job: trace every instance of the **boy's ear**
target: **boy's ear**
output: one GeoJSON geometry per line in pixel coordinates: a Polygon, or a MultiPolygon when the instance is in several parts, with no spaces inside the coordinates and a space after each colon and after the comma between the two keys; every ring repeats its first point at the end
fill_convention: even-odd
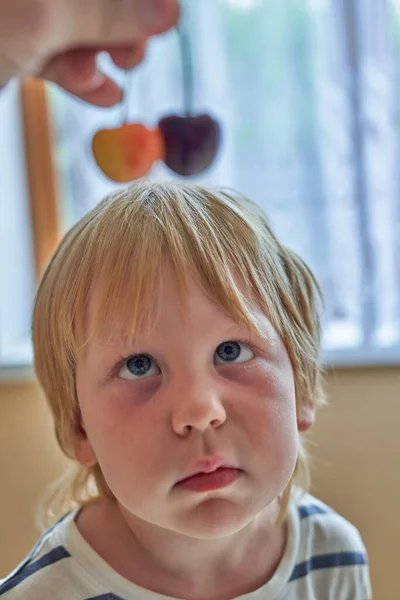
{"type": "Polygon", "coordinates": [[[298,431],[303,432],[309,430],[313,424],[315,420],[315,408],[314,403],[310,401],[306,403],[301,406],[298,412],[297,421],[298,431]]]}
{"type": "Polygon", "coordinates": [[[72,447],[75,458],[81,465],[89,468],[97,464],[97,459],[93,449],[85,431],[83,424],[80,422],[74,436],[72,447]]]}

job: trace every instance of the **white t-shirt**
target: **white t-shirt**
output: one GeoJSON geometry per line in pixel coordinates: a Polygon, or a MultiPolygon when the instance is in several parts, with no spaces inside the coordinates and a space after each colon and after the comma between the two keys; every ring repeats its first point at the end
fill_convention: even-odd
{"type": "MultiPolygon", "coordinates": [[[[309,494],[299,500],[290,502],[288,514],[288,539],[283,558],[270,581],[255,591],[239,596],[245,600],[372,600],[366,551],[358,530],[326,505],[309,494]]],[[[27,558],[7,577],[0,581],[0,600],[166,600],[170,597],[142,588],[122,577],[99,556],[81,535],[74,520],[79,508],[65,516],[43,535],[27,558]]]]}

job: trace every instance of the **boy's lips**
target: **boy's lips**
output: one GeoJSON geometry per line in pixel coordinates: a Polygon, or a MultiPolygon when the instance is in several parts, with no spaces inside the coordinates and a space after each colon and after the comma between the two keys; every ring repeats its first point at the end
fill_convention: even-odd
{"type": "Polygon", "coordinates": [[[203,457],[191,463],[185,471],[184,475],[175,483],[178,484],[195,475],[203,473],[211,473],[215,471],[220,468],[233,469],[239,470],[239,466],[227,460],[223,457],[219,455],[214,455],[210,457],[203,457]]]}
{"type": "Polygon", "coordinates": [[[221,467],[212,472],[207,473],[202,472],[180,481],[176,486],[187,491],[198,492],[208,492],[225,488],[237,480],[240,474],[240,469],[221,467]]]}

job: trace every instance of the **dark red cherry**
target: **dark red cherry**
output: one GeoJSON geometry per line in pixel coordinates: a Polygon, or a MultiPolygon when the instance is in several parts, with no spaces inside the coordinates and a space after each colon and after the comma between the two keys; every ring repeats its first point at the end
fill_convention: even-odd
{"type": "Polygon", "coordinates": [[[219,123],[207,114],[193,116],[184,116],[170,115],[161,119],[158,126],[164,139],[165,152],[164,161],[169,168],[176,173],[183,176],[189,176],[197,174],[205,170],[214,161],[220,142],[220,128],[219,123]]]}

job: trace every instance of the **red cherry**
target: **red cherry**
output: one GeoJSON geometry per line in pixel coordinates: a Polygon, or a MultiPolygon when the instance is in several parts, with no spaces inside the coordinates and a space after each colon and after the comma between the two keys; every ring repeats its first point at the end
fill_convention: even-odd
{"type": "Polygon", "coordinates": [[[207,114],[195,116],[181,116],[173,115],[167,116],[160,120],[158,126],[163,136],[165,149],[164,162],[174,172],[183,176],[189,176],[197,174],[205,170],[214,161],[220,142],[220,128],[219,123],[207,114]]]}

